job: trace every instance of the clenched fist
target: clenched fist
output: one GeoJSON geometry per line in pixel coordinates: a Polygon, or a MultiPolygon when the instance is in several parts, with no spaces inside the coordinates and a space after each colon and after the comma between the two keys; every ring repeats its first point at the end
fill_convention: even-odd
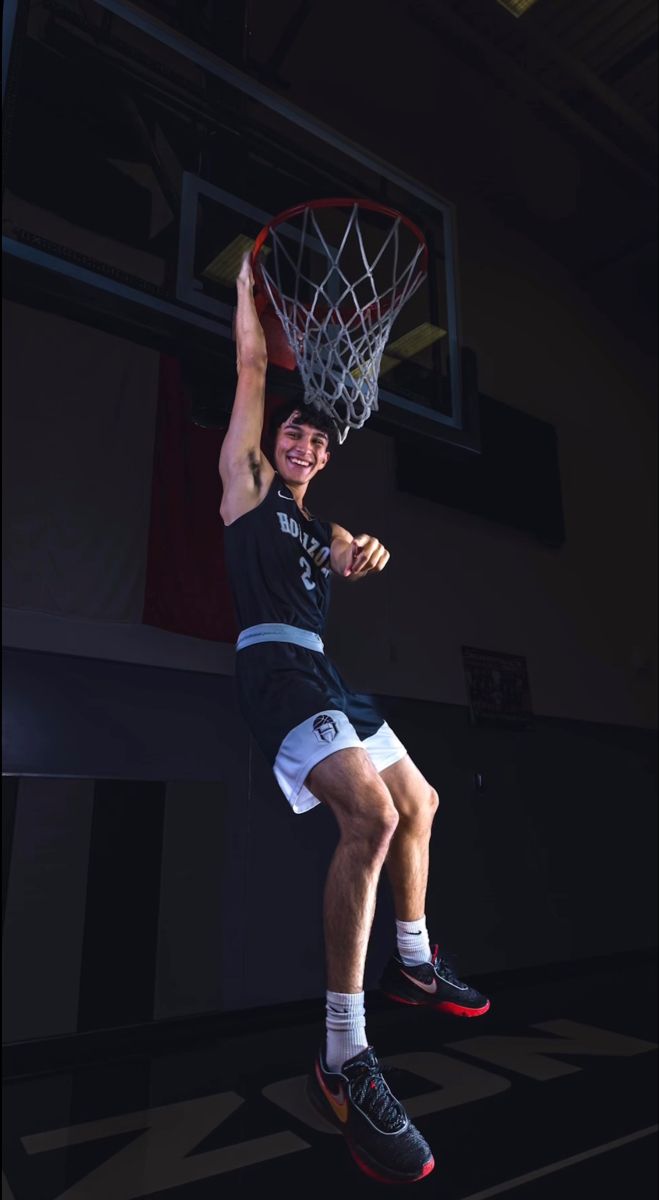
{"type": "Polygon", "coordinates": [[[389,561],[391,555],[378,539],[369,535],[363,534],[355,537],[349,548],[349,557],[343,573],[344,577],[358,579],[372,572],[378,572],[383,570],[389,561]]]}

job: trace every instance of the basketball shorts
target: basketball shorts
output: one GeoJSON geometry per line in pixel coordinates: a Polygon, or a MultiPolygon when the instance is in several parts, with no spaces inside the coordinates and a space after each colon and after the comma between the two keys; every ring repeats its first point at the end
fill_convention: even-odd
{"type": "Polygon", "coordinates": [[[404,757],[407,751],[377,709],[369,696],[351,691],[323,653],[286,642],[265,642],[244,647],[236,654],[236,679],[240,708],[257,743],[271,765],[280,787],[295,813],[301,813],[320,803],[304,782],[312,768],[338,750],[357,746],[367,752],[378,773],[404,757]]]}

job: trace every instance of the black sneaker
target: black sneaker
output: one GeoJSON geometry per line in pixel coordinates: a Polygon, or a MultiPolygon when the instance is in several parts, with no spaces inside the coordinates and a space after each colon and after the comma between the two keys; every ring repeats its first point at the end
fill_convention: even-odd
{"type": "Polygon", "coordinates": [[[458,979],[446,958],[440,958],[437,945],[433,949],[432,961],[412,966],[405,964],[394,954],[384,970],[379,987],[387,997],[400,1003],[425,1006],[457,1016],[476,1017],[484,1015],[490,1009],[490,1001],[476,990],[458,979]]]}
{"type": "Polygon", "coordinates": [[[328,1072],[322,1052],[317,1056],[314,1071],[309,1077],[308,1098],[318,1112],[343,1134],[353,1158],[363,1172],[379,1182],[394,1183],[414,1182],[430,1174],[435,1165],[431,1150],[419,1132],[411,1123],[402,1105],[393,1095],[384,1079],[373,1048],[369,1047],[346,1062],[340,1072],[328,1072]]]}

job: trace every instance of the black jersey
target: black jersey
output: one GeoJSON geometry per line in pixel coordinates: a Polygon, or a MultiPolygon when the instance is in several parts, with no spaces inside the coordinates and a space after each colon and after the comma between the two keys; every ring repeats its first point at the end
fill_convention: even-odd
{"type": "Polygon", "coordinates": [[[232,595],[240,630],[262,623],[283,623],[322,634],[329,604],[331,570],[330,565],[331,524],[314,518],[307,519],[299,509],[291,492],[279,475],[275,474],[272,484],[262,502],[226,527],[224,533],[225,556],[232,595]]]}

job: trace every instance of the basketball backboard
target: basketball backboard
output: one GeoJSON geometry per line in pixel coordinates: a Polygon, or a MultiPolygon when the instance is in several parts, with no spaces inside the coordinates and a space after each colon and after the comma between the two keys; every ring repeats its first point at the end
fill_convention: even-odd
{"type": "Polygon", "coordinates": [[[380,373],[378,423],[415,429],[470,450],[478,447],[473,386],[465,386],[460,340],[454,208],[444,198],[319,121],[161,19],[168,6],[113,0],[21,0],[6,7],[8,141],[3,236],[8,291],[30,303],[43,304],[174,351],[196,349],[231,366],[234,282],[242,254],[273,215],[302,201],[329,196],[362,196],[396,208],[421,228],[430,248],[428,276],[394,323],[380,373]]]}

